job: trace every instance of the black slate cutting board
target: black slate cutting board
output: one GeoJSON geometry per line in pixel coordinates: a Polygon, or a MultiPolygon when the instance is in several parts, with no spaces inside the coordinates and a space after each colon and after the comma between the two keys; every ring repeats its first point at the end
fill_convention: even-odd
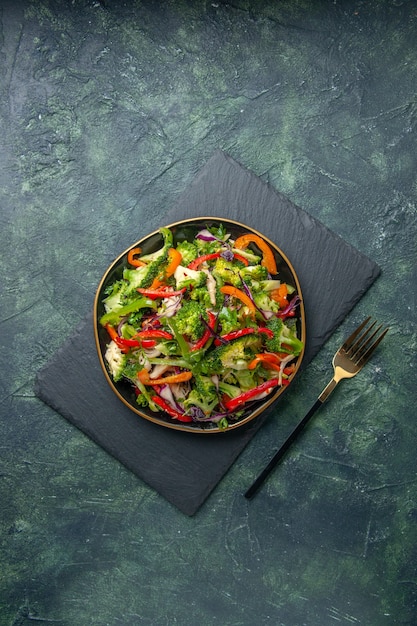
{"type": "MultiPolygon", "coordinates": [[[[92,315],[89,315],[69,340],[37,375],[34,393],[187,515],[193,515],[199,508],[273,410],[243,428],[226,433],[211,436],[186,433],[160,427],[137,416],[121,403],[108,386],[98,361],[94,340],[92,315]]],[[[304,368],[381,272],[377,265],[226,154],[218,150],[202,169],[163,221],[167,224],[182,219],[202,216],[225,217],[243,222],[266,235],[278,245],[292,262],[301,284],[307,320],[307,339],[304,368]]],[[[137,236],[146,236],[146,231],[137,236]]]]}

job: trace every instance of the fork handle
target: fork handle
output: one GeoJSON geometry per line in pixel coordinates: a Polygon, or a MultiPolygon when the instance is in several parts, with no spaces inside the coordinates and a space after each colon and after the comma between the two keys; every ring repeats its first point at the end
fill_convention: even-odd
{"type": "Polygon", "coordinates": [[[323,403],[334,389],[340,380],[340,376],[336,377],[338,378],[335,377],[331,380],[323,390],[317,399],[320,400],[322,404],[323,403]]]}
{"type": "MultiPolygon", "coordinates": [[[[319,407],[323,404],[324,400],[322,400],[320,396],[305,416],[294,429],[282,445],[273,456],[268,464],[245,493],[244,495],[246,499],[251,499],[255,494],[278,463],[301,432],[319,407]]],[[[330,389],[326,396],[327,397],[337,383],[330,389]]],[[[322,393],[328,388],[326,388],[322,393]]]]}

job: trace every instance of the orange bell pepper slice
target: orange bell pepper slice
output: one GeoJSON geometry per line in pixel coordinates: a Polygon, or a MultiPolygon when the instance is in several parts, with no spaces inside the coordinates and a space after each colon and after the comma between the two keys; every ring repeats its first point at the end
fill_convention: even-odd
{"type": "Polygon", "coordinates": [[[261,263],[268,271],[272,276],[278,273],[277,267],[274,255],[272,250],[268,244],[259,236],[255,234],[248,233],[239,237],[235,241],[234,246],[239,249],[243,249],[247,248],[250,243],[255,243],[261,251],[263,256],[261,263]]]}
{"type": "Polygon", "coordinates": [[[170,248],[168,252],[168,256],[169,258],[167,267],[165,273],[165,277],[167,278],[173,275],[175,271],[180,264],[182,260],[182,255],[178,250],[174,248],[170,248]]]}
{"type": "Polygon", "coordinates": [[[220,288],[221,293],[232,296],[238,299],[250,309],[251,315],[255,315],[256,311],[255,306],[251,299],[241,290],[231,285],[225,285],[220,288]]]}
{"type": "Polygon", "coordinates": [[[276,365],[280,363],[280,356],[276,353],[258,353],[254,358],[248,365],[248,369],[252,370],[261,362],[265,364],[272,364],[276,365]]]}
{"type": "Polygon", "coordinates": [[[176,383],[185,382],[191,379],[193,375],[191,371],[187,370],[181,372],[177,374],[173,374],[163,377],[155,379],[150,379],[148,371],[144,368],[138,372],[138,377],[141,382],[146,385],[155,385],[172,384],[176,383]]]}
{"type": "Polygon", "coordinates": [[[270,296],[272,300],[276,301],[279,305],[282,310],[288,305],[288,298],[287,300],[288,293],[288,289],[286,283],[282,283],[278,288],[271,291],[270,296]]]}
{"type": "Polygon", "coordinates": [[[127,256],[127,260],[129,264],[135,267],[140,267],[145,265],[145,263],[139,259],[134,258],[136,257],[136,256],[141,254],[141,247],[130,249],[127,256]]]}

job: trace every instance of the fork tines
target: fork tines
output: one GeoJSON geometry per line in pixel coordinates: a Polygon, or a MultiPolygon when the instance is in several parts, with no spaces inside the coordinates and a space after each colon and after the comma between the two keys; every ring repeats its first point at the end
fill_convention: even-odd
{"type": "Polygon", "coordinates": [[[342,347],[343,350],[350,359],[358,365],[362,365],[366,362],[387,333],[389,329],[385,328],[382,332],[383,325],[382,324],[375,328],[376,321],[372,322],[368,327],[371,317],[367,317],[344,343],[342,347]]]}

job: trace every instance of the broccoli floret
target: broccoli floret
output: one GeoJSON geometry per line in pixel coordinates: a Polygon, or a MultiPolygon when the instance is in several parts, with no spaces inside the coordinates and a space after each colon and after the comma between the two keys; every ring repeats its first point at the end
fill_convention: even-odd
{"type": "Polygon", "coordinates": [[[123,306],[123,298],[126,285],[123,281],[116,281],[112,286],[111,290],[105,299],[103,299],[103,303],[105,308],[105,311],[108,312],[119,309],[123,306]]]}
{"type": "Polygon", "coordinates": [[[274,300],[265,292],[252,292],[252,296],[257,307],[263,311],[268,311],[276,313],[280,310],[279,304],[274,300]]]}
{"type": "Polygon", "coordinates": [[[224,299],[224,294],[221,293],[219,285],[209,274],[207,277],[207,281],[205,286],[192,288],[188,296],[193,300],[200,302],[206,309],[213,308],[217,310],[223,305],[224,299]]]}
{"type": "Polygon", "coordinates": [[[210,294],[206,287],[193,288],[190,292],[190,298],[198,302],[206,308],[210,308],[212,305],[211,301],[210,294]]]}
{"type": "Polygon", "coordinates": [[[237,310],[229,307],[222,307],[219,314],[218,320],[222,335],[223,334],[227,334],[235,330],[238,330],[240,326],[240,322],[237,314],[237,310]]]}
{"type": "Polygon", "coordinates": [[[291,324],[291,322],[284,323],[283,320],[274,316],[266,322],[266,327],[270,329],[275,335],[271,338],[266,339],[265,346],[268,351],[275,352],[281,352],[298,355],[303,350],[303,343],[296,337],[296,328],[295,323],[291,324]]]}
{"type": "Polygon", "coordinates": [[[199,254],[198,248],[194,243],[187,241],[183,241],[177,244],[177,249],[180,253],[182,257],[182,265],[186,266],[190,264],[199,254]]]}
{"type": "Polygon", "coordinates": [[[220,358],[221,354],[221,346],[213,349],[205,354],[204,357],[199,364],[199,368],[202,373],[208,375],[220,374],[223,370],[223,366],[220,358]]]}
{"type": "Polygon", "coordinates": [[[195,300],[190,300],[185,302],[174,316],[176,328],[180,334],[184,335],[195,341],[199,339],[203,334],[205,330],[203,319],[207,320],[207,315],[205,307],[195,300]]]}
{"type": "Polygon", "coordinates": [[[150,263],[147,265],[141,266],[137,268],[125,268],[123,272],[123,277],[125,282],[125,286],[124,290],[125,294],[133,293],[138,287],[142,287],[143,283],[147,281],[149,275],[153,279],[157,273],[160,264],[155,262],[156,263],[150,263]]]}
{"type": "Polygon", "coordinates": [[[127,361],[127,357],[117,345],[113,340],[108,345],[105,354],[105,359],[108,365],[109,371],[114,381],[117,382],[123,377],[124,371],[127,361]]]}
{"type": "Polygon", "coordinates": [[[200,408],[204,414],[210,414],[211,412],[219,401],[216,387],[210,377],[209,377],[198,374],[194,376],[195,385],[187,397],[183,404],[185,410],[189,409],[194,406],[200,408]]]}
{"type": "Polygon", "coordinates": [[[216,261],[213,270],[213,276],[222,283],[230,284],[236,287],[240,287],[242,285],[242,281],[240,275],[240,266],[235,262],[229,261],[222,257],[219,257],[216,261]]]}
{"type": "Polygon", "coordinates": [[[136,398],[136,402],[139,406],[144,407],[148,407],[149,405],[148,399],[146,397],[143,393],[138,393],[137,397],[136,398]]]}
{"type": "Polygon", "coordinates": [[[259,264],[257,265],[249,265],[240,269],[240,275],[242,279],[250,284],[254,281],[258,282],[267,280],[268,276],[268,272],[266,268],[259,264]]]}
{"type": "Polygon", "coordinates": [[[223,344],[215,348],[205,356],[200,365],[201,371],[206,374],[222,374],[229,369],[234,370],[242,370],[247,369],[248,364],[254,357],[256,353],[261,349],[262,339],[255,335],[248,335],[234,340],[226,344],[223,344]]]}
{"type": "Polygon", "coordinates": [[[246,369],[248,364],[254,357],[257,351],[261,350],[262,339],[255,335],[249,335],[234,340],[227,344],[219,346],[220,350],[221,350],[220,359],[224,369],[228,369],[228,368],[236,370],[246,369]]]}
{"type": "Polygon", "coordinates": [[[123,273],[123,277],[128,284],[125,293],[128,296],[138,288],[148,288],[156,277],[160,274],[162,266],[166,263],[168,256],[168,252],[173,244],[173,237],[171,231],[166,228],[161,228],[159,231],[163,238],[163,245],[156,251],[140,257],[140,260],[146,264],[134,269],[126,268],[123,273]]]}
{"type": "Polygon", "coordinates": [[[206,284],[207,278],[205,272],[198,270],[193,270],[186,267],[180,264],[176,269],[174,273],[174,277],[176,284],[176,289],[181,289],[184,287],[192,287],[194,288],[203,286],[206,284]]]}

